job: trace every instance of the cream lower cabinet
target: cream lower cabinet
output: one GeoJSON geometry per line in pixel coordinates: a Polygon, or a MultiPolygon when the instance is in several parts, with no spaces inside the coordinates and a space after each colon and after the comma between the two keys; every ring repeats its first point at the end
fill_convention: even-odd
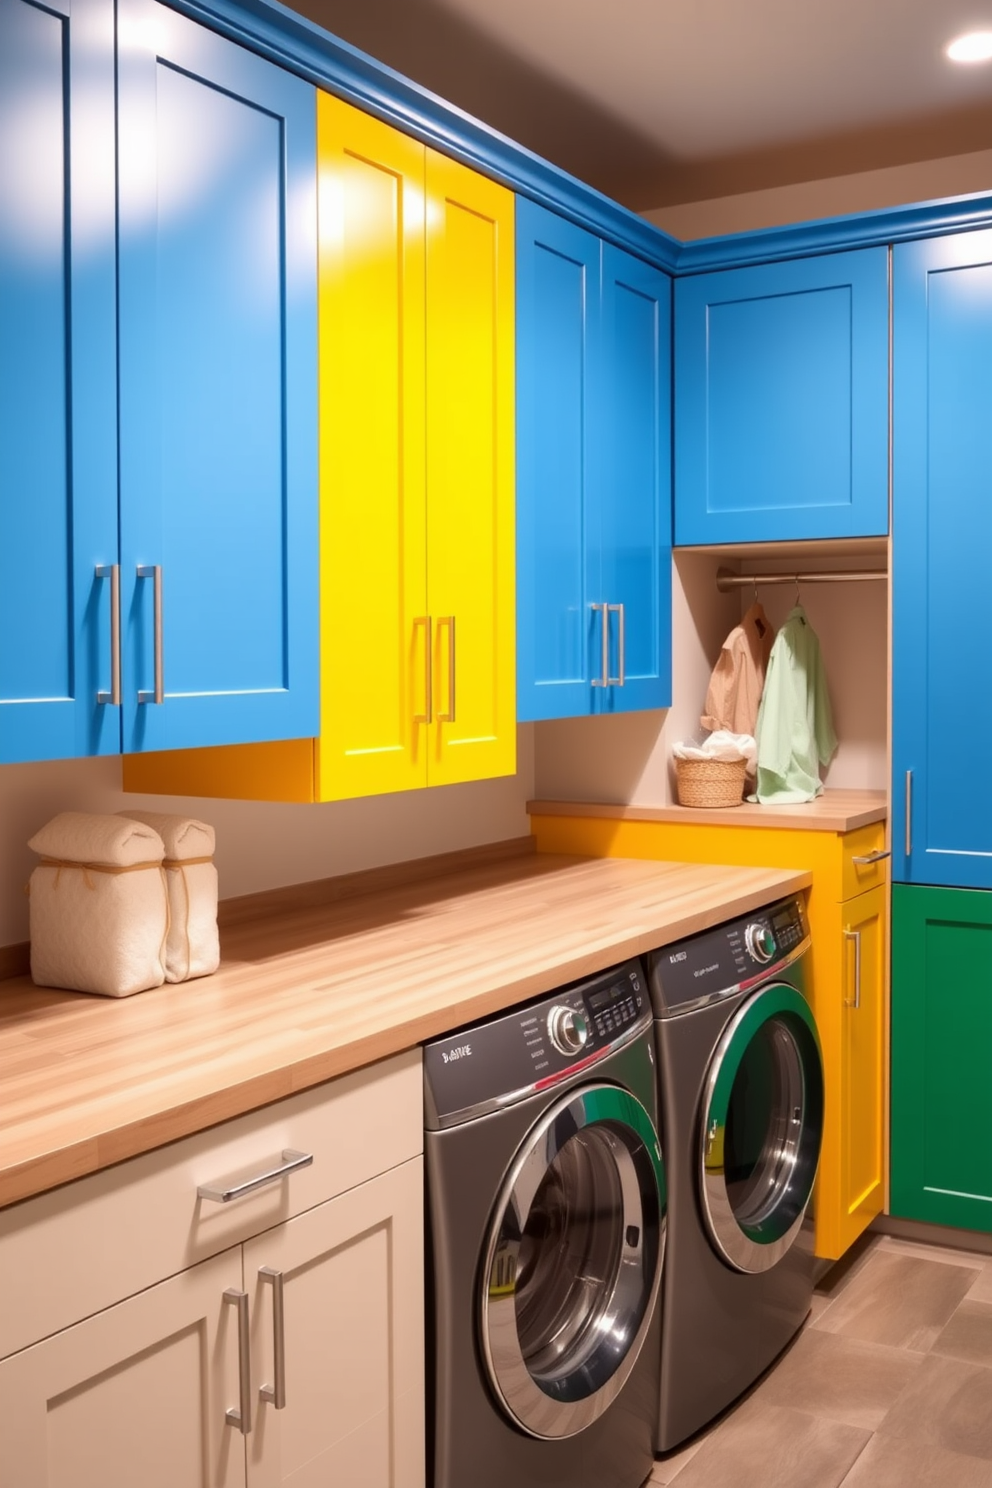
{"type": "Polygon", "coordinates": [[[416,1050],[0,1212],[0,1354],[0,1488],[424,1488],[424,1360],[422,1099],[419,1054],[416,1050]],[[243,1169],[265,1171],[276,1153],[297,1147],[313,1153],[313,1162],[226,1204],[203,1198],[196,1191],[243,1169]]]}

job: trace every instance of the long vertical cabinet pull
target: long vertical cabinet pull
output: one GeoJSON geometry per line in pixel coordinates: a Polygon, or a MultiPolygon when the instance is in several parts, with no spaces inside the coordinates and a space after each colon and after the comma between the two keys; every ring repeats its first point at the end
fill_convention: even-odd
{"type": "Polygon", "coordinates": [[[120,593],[120,564],[95,566],[96,577],[102,580],[109,578],[111,587],[110,600],[111,642],[111,688],[109,692],[97,691],[97,703],[105,705],[120,706],[122,701],[121,666],[121,616],[120,593]]]}
{"type": "Polygon", "coordinates": [[[861,945],[861,931],[845,929],[843,933],[846,941],[853,941],[855,954],[855,994],[853,1002],[847,1001],[847,1005],[855,1011],[859,1010],[861,1005],[861,968],[862,964],[861,945]]]}
{"type": "Polygon", "coordinates": [[[609,677],[607,668],[607,680],[609,684],[624,687],[625,683],[625,612],[623,603],[606,605],[607,621],[609,613],[616,613],[618,617],[618,654],[619,668],[617,678],[609,677]]]}
{"type": "Polygon", "coordinates": [[[599,678],[593,677],[591,686],[604,689],[610,685],[609,668],[609,658],[608,619],[610,607],[604,603],[593,603],[590,607],[593,612],[600,612],[602,621],[601,636],[601,669],[599,678]]]}
{"type": "Polygon", "coordinates": [[[235,1288],[227,1288],[224,1293],[224,1301],[237,1308],[239,1375],[239,1406],[227,1408],[226,1419],[228,1423],[237,1427],[243,1436],[250,1434],[252,1427],[251,1404],[249,1315],[249,1299],[247,1293],[235,1288]]]}
{"type": "Polygon", "coordinates": [[[277,1411],[286,1407],[284,1292],[284,1276],[281,1271],[264,1265],[259,1271],[260,1280],[272,1286],[273,1324],[273,1383],[260,1386],[259,1395],[262,1400],[273,1404],[277,1411]]]}
{"type": "Polygon", "coordinates": [[[446,628],[448,635],[448,679],[447,712],[437,714],[438,722],[456,723],[456,679],[455,634],[455,615],[450,615],[438,619],[438,637],[442,626],[446,628]]]}
{"type": "Polygon", "coordinates": [[[911,856],[912,848],[912,781],[913,771],[907,770],[905,777],[905,854],[907,859],[911,856]]]}
{"type": "Polygon", "coordinates": [[[414,724],[430,725],[433,718],[433,679],[432,656],[432,621],[429,615],[414,618],[414,628],[423,627],[425,632],[424,705],[423,711],[413,715],[414,724]]]}
{"type": "Polygon", "coordinates": [[[154,647],[154,691],[138,691],[138,704],[163,704],[165,699],[164,684],[163,596],[162,565],[138,565],[136,571],[138,579],[153,579],[154,647]]]}

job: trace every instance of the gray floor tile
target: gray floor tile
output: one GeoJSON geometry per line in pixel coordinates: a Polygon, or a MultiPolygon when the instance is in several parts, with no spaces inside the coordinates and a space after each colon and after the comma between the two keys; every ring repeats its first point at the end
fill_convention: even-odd
{"type": "Polygon", "coordinates": [[[978,1274],[967,1295],[969,1300],[992,1303],[992,1262],[986,1262],[978,1274]]]}
{"type": "Polygon", "coordinates": [[[801,1488],[837,1488],[869,1439],[867,1431],[786,1408],[764,1404],[754,1396],[722,1421],[673,1479],[675,1488],[801,1488]]]}
{"type": "Polygon", "coordinates": [[[932,1352],[965,1361],[992,1367],[992,1302],[973,1301],[970,1293],[953,1314],[933,1345],[932,1352]]]}
{"type": "Polygon", "coordinates": [[[675,1450],[656,1462],[650,1482],[654,1484],[668,1485],[672,1483],[678,1474],[696,1454],[707,1439],[705,1435],[699,1435],[688,1446],[675,1450]]]}
{"type": "Polygon", "coordinates": [[[785,1406],[873,1431],[914,1377],[924,1356],[811,1329],[803,1334],[759,1386],[755,1396],[767,1404],[785,1406]]]}
{"type": "Polygon", "coordinates": [[[932,1354],[923,1360],[913,1380],[887,1414],[878,1429],[879,1435],[939,1448],[992,1462],[992,1371],[982,1366],[932,1354]]]}
{"type": "Polygon", "coordinates": [[[813,1329],[858,1338],[863,1341],[927,1352],[975,1281],[975,1268],[897,1254],[877,1248],[830,1307],[813,1323],[813,1329]]]}
{"type": "Polygon", "coordinates": [[[992,1488],[992,1463],[941,1449],[884,1437],[876,1435],[864,1450],[843,1482],[843,1488],[992,1488]]]}

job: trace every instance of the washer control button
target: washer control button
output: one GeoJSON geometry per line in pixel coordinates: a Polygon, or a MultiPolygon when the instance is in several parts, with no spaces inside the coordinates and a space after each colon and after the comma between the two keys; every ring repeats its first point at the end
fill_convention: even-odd
{"type": "Polygon", "coordinates": [[[776,952],[776,943],[774,935],[768,927],[759,923],[752,923],[747,926],[745,933],[745,943],[748,950],[753,959],[762,964],[769,963],[776,952]]]}
{"type": "Polygon", "coordinates": [[[554,1047],[562,1054],[571,1055],[581,1052],[588,1042],[590,1033],[588,1021],[582,1012],[567,1006],[558,1005],[552,1008],[548,1016],[548,1033],[554,1047]]]}

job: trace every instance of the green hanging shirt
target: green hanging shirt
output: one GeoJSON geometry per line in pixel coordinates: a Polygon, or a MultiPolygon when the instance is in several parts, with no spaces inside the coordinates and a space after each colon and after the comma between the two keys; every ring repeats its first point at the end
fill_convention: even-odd
{"type": "Polygon", "coordinates": [[[837,746],[819,643],[802,607],[797,604],[779,631],[770,654],[756,728],[758,766],[756,799],[763,804],[809,802],[822,792],[818,766],[827,764],[837,746]]]}

